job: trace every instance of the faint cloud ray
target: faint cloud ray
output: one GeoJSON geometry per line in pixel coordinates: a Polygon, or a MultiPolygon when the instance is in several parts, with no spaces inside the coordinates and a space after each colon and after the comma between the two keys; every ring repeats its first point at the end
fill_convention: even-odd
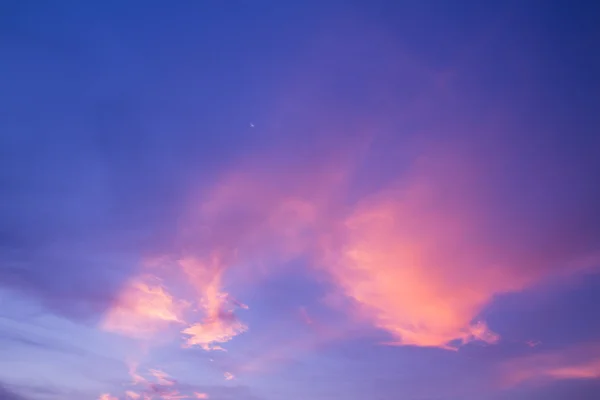
{"type": "Polygon", "coordinates": [[[558,380],[600,379],[600,345],[596,343],[588,343],[560,350],[540,352],[510,360],[501,364],[500,369],[503,386],[509,387],[519,385],[526,382],[539,382],[558,380]]]}
{"type": "Polygon", "coordinates": [[[127,390],[125,393],[126,397],[129,399],[136,400],[141,398],[141,395],[135,391],[127,390]]]}

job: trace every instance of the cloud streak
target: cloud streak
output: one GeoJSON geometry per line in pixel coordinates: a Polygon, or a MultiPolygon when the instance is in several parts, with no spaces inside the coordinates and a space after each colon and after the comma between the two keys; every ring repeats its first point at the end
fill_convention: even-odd
{"type": "Polygon", "coordinates": [[[514,386],[529,382],[539,383],[547,381],[566,380],[587,380],[600,379],[600,346],[596,343],[589,343],[558,350],[541,352],[507,361],[501,365],[504,386],[514,386]]]}

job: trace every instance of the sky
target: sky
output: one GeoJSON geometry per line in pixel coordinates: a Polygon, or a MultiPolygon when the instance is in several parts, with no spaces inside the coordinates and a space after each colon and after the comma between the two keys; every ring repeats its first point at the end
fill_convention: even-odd
{"type": "Polygon", "coordinates": [[[563,1],[305,0],[54,1],[4,0],[0,10],[0,400],[149,400],[200,399],[223,400],[529,400],[598,399],[600,391],[600,185],[600,62],[597,5],[563,1]]]}

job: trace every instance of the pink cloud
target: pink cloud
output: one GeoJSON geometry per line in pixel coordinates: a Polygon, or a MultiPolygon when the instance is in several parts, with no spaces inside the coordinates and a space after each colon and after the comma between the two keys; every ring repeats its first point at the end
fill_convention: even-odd
{"type": "Polygon", "coordinates": [[[600,378],[600,345],[596,344],[586,344],[561,350],[539,353],[511,360],[501,365],[501,370],[503,378],[503,383],[507,386],[514,386],[528,381],[535,382],[541,382],[551,380],[592,379],[596,379],[600,378]]]}
{"type": "MultiPolygon", "coordinates": [[[[355,201],[349,201],[352,177],[358,164],[323,162],[300,166],[249,162],[225,175],[212,187],[191,199],[189,209],[183,214],[176,254],[184,254],[176,263],[185,283],[195,289],[195,298],[186,302],[196,304],[199,317],[188,318],[183,332],[187,346],[198,346],[206,350],[224,350],[223,345],[249,329],[236,315],[237,309],[247,307],[233,299],[226,287],[230,280],[251,284],[295,257],[308,255],[315,267],[314,273],[328,278],[335,292],[351,300],[351,307],[344,309],[359,320],[390,333],[392,344],[450,348],[473,341],[494,344],[501,339],[479,316],[484,308],[499,294],[522,290],[543,280],[552,271],[566,271],[579,259],[586,259],[560,237],[537,240],[534,223],[524,230],[525,223],[507,218],[517,208],[516,215],[527,214],[516,206],[498,202],[496,183],[489,178],[497,167],[480,155],[477,147],[444,142],[437,146],[424,146],[411,156],[415,161],[400,177],[355,201]]],[[[128,326],[119,320],[133,321],[140,316],[143,321],[183,322],[183,318],[170,307],[144,307],[129,298],[125,290],[122,304],[133,304],[135,318],[126,318],[119,307],[107,319],[109,329],[127,331],[128,326]]],[[[151,265],[160,264],[169,256],[152,257],[151,265]]]]}
{"type": "Polygon", "coordinates": [[[168,386],[172,386],[175,382],[175,381],[171,379],[169,375],[162,371],[157,369],[150,369],[150,374],[155,378],[156,382],[160,385],[168,386]]]}
{"type": "Polygon", "coordinates": [[[203,229],[198,233],[203,243],[211,243],[211,253],[203,260],[183,260],[184,269],[203,297],[202,304],[207,313],[207,319],[184,330],[190,336],[189,345],[196,344],[206,349],[220,349],[219,343],[229,340],[247,328],[234,317],[232,308],[223,309],[225,298],[221,291],[223,272],[235,264],[257,265],[303,254],[312,254],[316,264],[320,264],[340,292],[354,301],[359,317],[390,333],[397,344],[450,348],[450,342],[467,342],[475,340],[494,343],[500,339],[477,316],[496,294],[522,289],[535,280],[508,267],[485,250],[486,244],[479,239],[481,227],[476,216],[470,171],[452,160],[450,164],[410,172],[408,179],[369,196],[351,207],[338,204],[346,187],[348,173],[335,168],[317,167],[285,181],[285,176],[248,168],[244,173],[232,174],[215,186],[199,207],[196,220],[203,229]],[[235,215],[235,228],[227,222],[235,215]],[[449,170],[458,174],[451,180],[449,170]]]}
{"type": "Polygon", "coordinates": [[[499,339],[480,321],[472,322],[495,294],[522,288],[526,282],[523,278],[486,259],[478,245],[477,235],[473,227],[474,219],[467,211],[468,205],[460,205],[461,209],[450,209],[442,203],[449,198],[436,183],[421,178],[406,186],[381,192],[362,201],[345,220],[339,234],[343,240],[338,252],[330,252],[327,268],[333,280],[347,296],[355,302],[360,316],[392,334],[399,344],[448,348],[451,341],[468,342],[477,339],[493,343],[499,339]]]}
{"type": "MultiPolygon", "coordinates": [[[[168,400],[188,399],[196,396],[190,392],[185,393],[178,381],[165,372],[159,369],[150,369],[146,370],[146,375],[150,378],[146,379],[137,372],[137,364],[130,363],[129,368],[129,373],[133,380],[130,384],[137,387],[135,391],[130,389],[125,391],[125,396],[127,399],[136,400],[140,399],[147,400],[157,399],[168,400]]],[[[116,400],[112,397],[102,398],[100,400],[116,400]]]]}
{"type": "MultiPolygon", "coordinates": [[[[197,205],[193,205],[184,229],[183,240],[200,249],[196,250],[205,264],[211,264],[211,270],[221,270],[229,268],[235,264],[253,262],[253,274],[270,263],[280,263],[305,252],[314,244],[314,230],[323,217],[324,204],[330,201],[331,191],[339,187],[339,181],[343,179],[343,174],[336,171],[316,170],[312,168],[308,171],[291,168],[275,168],[250,164],[245,168],[224,175],[221,181],[207,192],[201,195],[197,205]],[[214,265],[216,256],[220,265],[214,265]]],[[[236,273],[245,272],[236,267],[236,273]]]]}
{"type": "Polygon", "coordinates": [[[207,263],[190,258],[184,259],[179,262],[185,274],[196,290],[200,299],[198,303],[204,315],[202,321],[195,323],[181,332],[190,337],[186,340],[188,346],[198,345],[205,350],[223,350],[221,344],[229,341],[236,336],[246,331],[248,327],[240,321],[234,313],[235,307],[248,308],[245,305],[231,298],[227,293],[222,290],[222,273],[226,266],[222,265],[219,257],[215,256],[207,263]]]}
{"type": "Polygon", "coordinates": [[[108,331],[115,332],[134,337],[147,337],[173,323],[184,324],[182,317],[183,310],[188,306],[185,302],[175,299],[155,276],[143,275],[133,279],[126,285],[116,302],[107,313],[101,327],[108,331]]]}
{"type": "Polygon", "coordinates": [[[172,392],[163,393],[159,395],[160,398],[164,400],[170,400],[187,399],[191,397],[189,396],[181,393],[177,391],[170,391],[172,392]]]}
{"type": "MultiPolygon", "coordinates": [[[[449,348],[475,340],[494,344],[500,339],[479,317],[482,310],[499,294],[523,290],[556,273],[570,273],[581,269],[577,262],[583,254],[558,242],[550,253],[546,248],[549,242],[540,242],[522,236],[522,223],[507,220],[502,216],[508,207],[488,197],[494,190],[487,176],[489,165],[471,152],[450,144],[446,147],[427,149],[400,180],[360,200],[334,227],[324,242],[322,264],[339,291],[354,302],[354,310],[349,310],[360,319],[388,332],[394,339],[394,344],[449,348]]],[[[509,206],[518,209],[525,206],[520,204],[509,206]]]]}
{"type": "MultiPolygon", "coordinates": [[[[206,350],[222,350],[222,344],[248,329],[246,325],[239,321],[234,312],[235,308],[248,309],[246,305],[234,299],[222,289],[222,280],[223,272],[228,266],[222,263],[217,256],[209,257],[207,263],[191,257],[172,262],[166,256],[158,260],[161,264],[168,264],[170,268],[160,268],[160,264],[152,266],[154,275],[143,273],[134,279],[124,288],[117,301],[107,313],[102,326],[105,330],[139,338],[148,338],[158,331],[165,329],[174,323],[188,326],[181,331],[189,337],[186,341],[187,346],[197,345],[206,350]],[[163,283],[159,276],[177,284],[178,293],[188,296],[186,300],[175,298],[163,283]],[[185,290],[180,290],[187,286],[195,290],[196,296],[191,295],[185,290]],[[195,303],[196,309],[191,308],[195,303]]],[[[133,378],[141,381],[141,377],[137,376],[133,378]]]]}
{"type": "Polygon", "coordinates": [[[134,385],[143,384],[147,384],[147,380],[137,372],[138,364],[134,362],[128,362],[127,364],[129,376],[131,377],[133,386],[134,385]]]}

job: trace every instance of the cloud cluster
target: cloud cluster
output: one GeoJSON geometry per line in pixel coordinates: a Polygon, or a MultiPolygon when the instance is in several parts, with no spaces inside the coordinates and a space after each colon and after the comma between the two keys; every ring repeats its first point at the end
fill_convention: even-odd
{"type": "MultiPolygon", "coordinates": [[[[192,210],[181,235],[183,243],[189,248],[199,245],[193,255],[179,260],[177,264],[188,282],[195,288],[204,318],[184,329],[188,345],[197,345],[207,350],[222,349],[221,345],[248,328],[235,317],[234,310],[238,305],[223,289],[224,274],[240,264],[260,275],[262,266],[279,264],[293,257],[309,255],[316,274],[324,274],[338,291],[353,301],[354,307],[347,311],[389,333],[393,344],[449,348],[476,340],[494,344],[500,339],[478,316],[496,295],[526,288],[554,273],[578,270],[589,265],[578,263],[590,254],[568,245],[560,236],[541,241],[521,236],[521,230],[530,231],[536,221],[507,222],[503,217],[507,212],[524,212],[531,204],[504,204],[488,199],[499,188],[486,180],[491,166],[458,146],[443,149],[429,149],[398,179],[352,203],[345,202],[352,169],[342,170],[326,164],[315,165],[298,175],[284,169],[275,174],[264,168],[250,167],[227,175],[205,194],[192,210]],[[545,255],[545,246],[554,242],[562,244],[545,255]]],[[[176,314],[157,313],[177,322],[176,314]]]]}
{"type": "MultiPolygon", "coordinates": [[[[126,389],[117,395],[106,393],[100,395],[97,400],[165,400],[188,399],[224,399],[237,398],[241,395],[247,398],[254,398],[254,396],[250,395],[245,387],[237,385],[235,386],[210,385],[200,386],[182,382],[174,378],[163,370],[150,368],[140,371],[137,363],[128,363],[130,380],[126,385],[126,389]]],[[[224,375],[224,380],[234,380],[233,374],[226,372],[224,375]]]]}

